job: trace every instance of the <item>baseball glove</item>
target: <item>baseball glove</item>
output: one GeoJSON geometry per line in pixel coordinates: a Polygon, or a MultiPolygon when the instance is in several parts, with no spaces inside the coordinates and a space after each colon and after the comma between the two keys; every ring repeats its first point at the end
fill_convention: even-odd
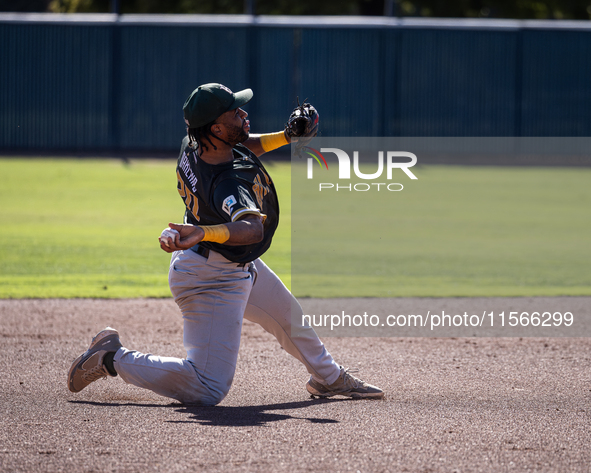
{"type": "Polygon", "coordinates": [[[301,151],[318,133],[319,115],[316,109],[311,104],[307,103],[300,105],[298,100],[298,105],[291,114],[285,126],[285,132],[291,139],[291,143],[297,143],[295,149],[295,154],[299,156],[301,151]]]}

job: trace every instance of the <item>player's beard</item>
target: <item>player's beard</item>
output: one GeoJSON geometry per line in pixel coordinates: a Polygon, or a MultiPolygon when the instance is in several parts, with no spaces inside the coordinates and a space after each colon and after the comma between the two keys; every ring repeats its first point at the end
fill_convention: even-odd
{"type": "Polygon", "coordinates": [[[245,141],[249,138],[249,133],[244,128],[244,121],[242,127],[233,127],[228,130],[228,142],[233,146],[239,143],[243,143],[245,141]]]}

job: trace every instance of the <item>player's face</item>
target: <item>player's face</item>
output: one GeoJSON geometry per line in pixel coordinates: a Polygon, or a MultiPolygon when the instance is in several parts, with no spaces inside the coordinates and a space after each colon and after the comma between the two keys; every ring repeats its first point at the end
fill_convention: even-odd
{"type": "Polygon", "coordinates": [[[218,120],[218,124],[223,125],[223,131],[226,136],[224,139],[233,145],[246,141],[249,137],[250,123],[246,118],[249,114],[240,108],[223,113],[218,120]]]}

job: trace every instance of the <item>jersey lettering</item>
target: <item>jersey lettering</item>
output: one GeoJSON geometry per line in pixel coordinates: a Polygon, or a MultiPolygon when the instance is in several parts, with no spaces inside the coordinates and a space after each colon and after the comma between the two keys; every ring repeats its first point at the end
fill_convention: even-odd
{"type": "Polygon", "coordinates": [[[269,176],[261,169],[261,172],[264,176],[268,187],[269,186],[271,185],[271,181],[269,176]]]}
{"type": "Polygon", "coordinates": [[[184,153],[180,161],[179,166],[183,171],[188,181],[191,186],[191,190],[196,193],[196,187],[198,180],[191,169],[189,162],[189,158],[187,153],[184,153]]]}
{"type": "MultiPolygon", "coordinates": [[[[258,173],[254,180],[253,191],[254,192],[260,209],[264,208],[263,207],[263,198],[267,195],[269,191],[269,187],[262,184],[261,179],[258,173]]],[[[267,182],[269,182],[268,179],[267,177],[267,182]]]]}
{"type": "Polygon", "coordinates": [[[197,197],[187,188],[181,176],[179,171],[177,169],[177,178],[178,182],[177,189],[180,195],[183,199],[185,203],[186,207],[191,213],[198,222],[201,219],[198,215],[199,205],[197,197]]]}

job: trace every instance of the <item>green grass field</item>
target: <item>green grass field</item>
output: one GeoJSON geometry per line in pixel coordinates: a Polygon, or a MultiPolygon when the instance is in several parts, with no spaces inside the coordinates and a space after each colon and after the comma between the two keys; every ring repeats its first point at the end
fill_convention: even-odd
{"type": "MultiPolygon", "coordinates": [[[[591,169],[507,168],[424,166],[417,169],[417,186],[408,185],[392,202],[367,207],[357,194],[342,200],[352,218],[330,221],[334,238],[311,231],[302,236],[300,232],[294,245],[294,292],[300,296],[490,296],[591,295],[591,169]],[[325,264],[330,254],[343,263],[336,267],[325,264]],[[382,227],[384,207],[390,216],[388,225],[382,227]]],[[[174,161],[134,161],[128,165],[116,160],[19,159],[0,159],[0,298],[95,297],[169,297],[167,278],[169,256],[160,249],[156,238],[169,221],[181,221],[184,206],[177,193],[174,161]]],[[[278,188],[282,211],[282,222],[265,260],[289,286],[291,280],[290,163],[274,163],[268,166],[278,188]]],[[[313,202],[315,212],[310,217],[309,228],[322,227],[322,215],[330,215],[331,210],[313,202]]]]}
{"type": "Polygon", "coordinates": [[[293,265],[292,291],[299,296],[326,297],[381,297],[528,296],[591,295],[591,169],[514,167],[422,166],[415,168],[418,180],[412,181],[403,175],[397,177],[404,187],[402,192],[318,192],[318,180],[308,181],[303,170],[293,175],[292,221],[295,233],[292,239],[293,265]]]}

